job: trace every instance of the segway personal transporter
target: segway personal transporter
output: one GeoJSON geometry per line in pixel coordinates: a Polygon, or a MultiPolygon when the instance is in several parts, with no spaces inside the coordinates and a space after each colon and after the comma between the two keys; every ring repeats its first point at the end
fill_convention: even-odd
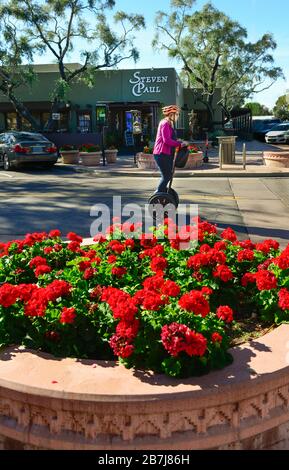
{"type": "Polygon", "coordinates": [[[169,205],[173,205],[177,209],[179,202],[179,195],[172,187],[173,177],[174,179],[175,168],[184,168],[187,162],[189,154],[188,146],[184,146],[177,152],[176,150],[174,157],[172,176],[170,181],[166,192],[158,192],[154,194],[149,198],[148,202],[148,206],[149,212],[155,222],[159,218],[157,210],[160,206],[165,207],[169,205]]]}

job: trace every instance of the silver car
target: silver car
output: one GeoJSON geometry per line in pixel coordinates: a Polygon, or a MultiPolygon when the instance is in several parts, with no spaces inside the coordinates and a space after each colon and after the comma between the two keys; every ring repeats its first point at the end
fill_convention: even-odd
{"type": "Polygon", "coordinates": [[[289,122],[285,122],[274,127],[266,134],[265,138],[266,142],[270,144],[277,143],[283,143],[288,144],[289,142],[289,122]]]}
{"type": "Polygon", "coordinates": [[[0,134],[0,166],[4,166],[4,170],[9,171],[16,168],[21,164],[30,163],[35,163],[43,165],[41,166],[51,167],[58,161],[58,153],[56,145],[39,133],[10,131],[0,134]]]}

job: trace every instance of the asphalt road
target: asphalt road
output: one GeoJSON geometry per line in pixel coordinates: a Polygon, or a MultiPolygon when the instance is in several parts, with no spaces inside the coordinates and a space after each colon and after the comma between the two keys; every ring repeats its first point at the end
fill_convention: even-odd
{"type": "MultiPolygon", "coordinates": [[[[0,168],[0,241],[6,241],[15,238],[20,238],[28,232],[37,231],[46,231],[57,227],[65,234],[70,231],[74,231],[85,237],[89,237],[91,224],[95,219],[90,216],[91,207],[98,203],[107,204],[111,209],[114,196],[122,196],[122,204],[136,203],[143,207],[149,197],[156,187],[157,179],[152,177],[140,178],[120,176],[110,177],[102,176],[97,178],[94,174],[77,173],[71,168],[57,166],[51,170],[23,169],[17,172],[5,172],[0,168]]],[[[277,238],[284,247],[289,243],[289,178],[217,178],[175,178],[173,187],[178,191],[182,204],[197,204],[201,217],[217,224],[221,228],[230,226],[236,230],[242,239],[250,237],[254,240],[277,238]]],[[[180,211],[189,210],[189,206],[180,211]]]]}

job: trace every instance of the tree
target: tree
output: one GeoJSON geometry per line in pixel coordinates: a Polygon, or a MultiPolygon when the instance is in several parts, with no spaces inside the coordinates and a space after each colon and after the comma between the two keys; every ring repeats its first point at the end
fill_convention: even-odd
{"type": "Polygon", "coordinates": [[[230,109],[243,104],[252,94],[261,92],[270,87],[279,77],[283,76],[281,68],[274,66],[274,60],[269,51],[276,49],[276,43],[270,34],[263,35],[261,39],[254,43],[247,41],[247,31],[237,22],[230,19],[227,15],[208,3],[199,11],[193,11],[195,0],[171,0],[171,12],[167,13],[161,11],[156,14],[156,34],[152,45],[158,50],[165,50],[171,58],[177,59],[183,66],[182,77],[188,87],[200,89],[211,118],[212,125],[214,110],[214,95],[218,87],[222,89],[222,97],[219,103],[223,108],[228,118],[230,118],[230,109]]]}
{"type": "Polygon", "coordinates": [[[252,102],[245,104],[245,106],[243,107],[250,109],[252,113],[252,116],[267,116],[271,114],[269,109],[265,106],[257,102],[252,102]]]}
{"type": "Polygon", "coordinates": [[[16,90],[21,86],[30,86],[35,79],[35,74],[31,64],[33,53],[42,49],[40,44],[34,43],[33,48],[27,35],[20,34],[16,25],[10,21],[9,15],[4,14],[0,11],[0,86],[0,90],[14,106],[15,110],[27,120],[29,121],[33,128],[38,129],[39,125],[27,108],[16,96],[16,90]],[[26,65],[22,64],[26,61],[26,65]],[[7,49],[7,43],[9,46],[7,49]]]}
{"type": "Polygon", "coordinates": [[[287,95],[282,95],[284,96],[280,96],[276,102],[274,109],[273,107],[273,112],[275,116],[283,120],[288,121],[289,121],[289,100],[287,95]]]}
{"type": "MultiPolygon", "coordinates": [[[[114,7],[116,0],[47,0],[43,2],[43,0],[8,0],[1,9],[2,15],[8,16],[11,22],[17,21],[19,30],[23,32],[23,37],[36,44],[40,44],[44,51],[49,51],[53,56],[58,66],[59,76],[51,97],[52,104],[50,112],[50,117],[45,126],[45,130],[50,130],[53,125],[52,114],[58,111],[61,103],[67,96],[72,84],[79,80],[87,86],[93,85],[95,71],[100,69],[116,67],[122,61],[128,59],[138,60],[139,55],[133,43],[133,31],[141,29],[145,25],[143,16],[130,14],[120,11],[114,15],[114,20],[121,32],[116,32],[115,28],[111,28],[107,22],[106,11],[114,7]],[[86,43],[81,55],[83,62],[82,67],[71,70],[66,64],[77,43],[82,42],[86,43]]],[[[11,47],[11,40],[8,45],[11,47]]]]}

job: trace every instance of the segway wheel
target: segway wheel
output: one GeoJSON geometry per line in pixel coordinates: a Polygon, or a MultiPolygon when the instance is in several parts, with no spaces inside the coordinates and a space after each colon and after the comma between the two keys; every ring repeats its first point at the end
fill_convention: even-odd
{"type": "Polygon", "coordinates": [[[175,207],[178,207],[179,203],[179,196],[177,192],[172,188],[169,188],[168,193],[174,197],[175,201],[175,207]]]}
{"type": "Polygon", "coordinates": [[[160,206],[165,207],[168,205],[171,205],[177,208],[177,206],[175,198],[171,193],[165,193],[161,192],[155,194],[151,196],[148,202],[148,208],[149,212],[153,219],[153,220],[157,221],[162,219],[162,216],[167,217],[169,215],[168,211],[163,211],[159,212],[160,206]]]}

